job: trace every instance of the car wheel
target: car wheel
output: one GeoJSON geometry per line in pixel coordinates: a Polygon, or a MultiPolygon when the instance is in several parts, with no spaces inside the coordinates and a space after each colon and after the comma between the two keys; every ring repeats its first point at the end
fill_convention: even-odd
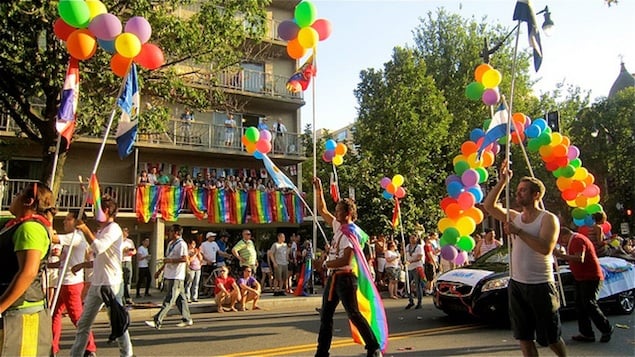
{"type": "Polygon", "coordinates": [[[635,308],[635,289],[620,293],[617,295],[616,304],[617,311],[622,314],[631,314],[635,308]]]}

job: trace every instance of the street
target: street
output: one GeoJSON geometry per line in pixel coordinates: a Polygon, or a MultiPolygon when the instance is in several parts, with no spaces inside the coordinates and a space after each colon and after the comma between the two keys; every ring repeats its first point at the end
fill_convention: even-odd
{"type": "MultiPolygon", "coordinates": [[[[143,321],[150,319],[157,309],[135,309],[131,311],[132,322],[130,332],[136,356],[311,356],[315,351],[317,333],[319,326],[319,315],[314,309],[319,306],[321,297],[300,298],[296,297],[274,298],[268,292],[261,303],[263,310],[241,312],[211,313],[212,306],[208,301],[192,305],[194,325],[190,327],[178,328],[179,316],[170,314],[159,331],[147,327],[143,321]]],[[[484,325],[472,320],[453,320],[434,308],[431,297],[425,297],[422,310],[405,310],[406,299],[396,300],[384,299],[389,323],[390,338],[386,356],[517,356],[521,355],[516,342],[508,329],[484,325]]],[[[563,322],[563,333],[570,356],[633,356],[635,352],[635,326],[634,315],[608,315],[609,319],[616,328],[612,340],[608,343],[584,343],[571,341],[570,337],[577,333],[577,324],[572,313],[563,322]]],[[[352,342],[345,312],[340,306],[335,316],[335,328],[331,354],[335,356],[363,356],[365,351],[363,347],[352,342]]],[[[94,326],[98,348],[97,356],[118,356],[118,346],[105,344],[110,330],[106,316],[103,311],[94,326]]],[[[60,355],[68,355],[74,336],[74,330],[69,320],[65,318],[60,355]]],[[[539,348],[539,354],[546,356],[554,355],[548,348],[539,348]]]]}

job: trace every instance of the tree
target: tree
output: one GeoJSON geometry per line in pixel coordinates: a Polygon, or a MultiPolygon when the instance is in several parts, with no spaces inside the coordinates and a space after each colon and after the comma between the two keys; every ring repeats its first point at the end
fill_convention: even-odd
{"type": "MultiPolygon", "coordinates": [[[[191,86],[198,77],[204,77],[208,83],[213,84],[214,73],[239,62],[241,58],[259,53],[264,47],[258,42],[265,30],[265,9],[270,0],[196,2],[185,0],[152,1],[148,0],[126,1],[110,1],[103,1],[110,12],[124,21],[133,16],[143,16],[151,23],[153,31],[151,41],[163,50],[167,63],[158,70],[140,72],[141,96],[156,108],[140,118],[140,130],[159,126],[168,119],[165,105],[167,101],[182,103],[194,108],[215,108],[228,102],[219,91],[210,90],[208,86],[191,86]],[[188,13],[181,9],[192,9],[188,13]]],[[[0,51],[1,55],[0,78],[0,101],[3,113],[10,117],[29,141],[41,147],[43,162],[43,182],[50,182],[56,139],[55,118],[68,58],[64,43],[55,38],[52,24],[58,16],[57,2],[26,0],[0,4],[0,51]]],[[[99,134],[113,107],[121,79],[114,76],[109,68],[110,55],[100,49],[93,58],[80,62],[80,97],[77,133],[99,134]]],[[[66,152],[59,156],[58,170],[55,174],[55,193],[62,178],[66,152]]]]}

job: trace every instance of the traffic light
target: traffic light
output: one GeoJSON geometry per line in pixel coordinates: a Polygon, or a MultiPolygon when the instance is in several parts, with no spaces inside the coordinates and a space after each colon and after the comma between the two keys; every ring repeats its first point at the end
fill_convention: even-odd
{"type": "Polygon", "coordinates": [[[546,117],[548,126],[551,128],[552,132],[559,132],[560,130],[560,120],[559,111],[554,111],[547,113],[546,117]]]}

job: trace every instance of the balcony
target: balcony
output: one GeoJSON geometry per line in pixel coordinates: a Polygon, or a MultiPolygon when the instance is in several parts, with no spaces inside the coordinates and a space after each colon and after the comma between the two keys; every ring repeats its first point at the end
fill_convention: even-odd
{"type": "MultiPolygon", "coordinates": [[[[101,182],[100,187],[103,194],[107,193],[116,199],[119,206],[119,212],[135,213],[138,221],[146,223],[160,214],[165,221],[178,221],[179,214],[190,213],[200,220],[206,219],[210,224],[237,224],[302,223],[305,212],[301,201],[294,193],[282,191],[237,190],[211,189],[196,187],[181,187],[126,184],[101,182]]],[[[57,203],[58,211],[62,212],[81,209],[85,193],[77,182],[62,182],[57,203]]],[[[2,210],[7,210],[13,196],[19,192],[33,180],[11,180],[3,186],[3,194],[0,202],[2,210]]]]}

